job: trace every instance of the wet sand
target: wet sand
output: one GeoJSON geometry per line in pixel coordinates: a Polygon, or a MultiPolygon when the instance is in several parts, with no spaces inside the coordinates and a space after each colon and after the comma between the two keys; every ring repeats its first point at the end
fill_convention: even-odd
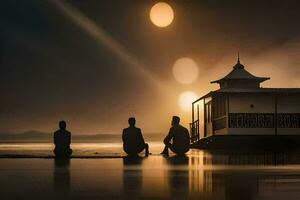
{"type": "Polygon", "coordinates": [[[58,161],[54,159],[32,158],[0,158],[0,199],[128,199],[225,199],[229,200],[240,199],[300,199],[300,163],[299,154],[295,153],[269,152],[244,153],[238,152],[209,152],[198,150],[191,150],[186,157],[177,157],[173,155],[166,157],[155,154],[148,157],[133,158],[123,157],[91,158],[73,158],[68,161],[58,161]]]}

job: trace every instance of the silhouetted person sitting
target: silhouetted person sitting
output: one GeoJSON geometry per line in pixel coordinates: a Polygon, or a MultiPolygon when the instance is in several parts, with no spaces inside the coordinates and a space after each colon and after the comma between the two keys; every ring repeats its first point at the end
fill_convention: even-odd
{"type": "Polygon", "coordinates": [[[145,143],[143,136],[140,129],[136,127],[135,126],[136,121],[134,117],[132,117],[128,119],[129,127],[124,129],[122,134],[123,146],[124,151],[129,155],[136,155],[145,150],[145,155],[148,156],[149,152],[149,147],[147,143],[145,143]]]}
{"type": "Polygon", "coordinates": [[[172,121],[172,126],[169,131],[168,135],[165,137],[164,141],[165,147],[161,154],[168,155],[168,149],[171,149],[171,151],[177,154],[185,154],[189,149],[190,144],[189,131],[184,127],[179,124],[180,120],[181,119],[177,116],[173,116],[172,121]],[[172,144],[171,142],[172,139],[172,144]]]}
{"type": "Polygon", "coordinates": [[[54,135],[54,141],[55,147],[54,151],[56,158],[68,158],[70,157],[72,153],[72,149],[70,148],[71,140],[71,134],[70,132],[66,130],[66,122],[64,121],[60,121],[59,123],[59,127],[60,129],[55,132],[54,135]]]}

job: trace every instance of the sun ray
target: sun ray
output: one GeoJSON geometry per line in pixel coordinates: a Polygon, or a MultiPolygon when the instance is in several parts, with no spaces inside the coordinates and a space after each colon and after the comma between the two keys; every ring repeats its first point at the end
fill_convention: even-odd
{"type": "Polygon", "coordinates": [[[136,57],[131,54],[118,42],[110,35],[91,19],[85,15],[75,7],[68,3],[64,1],[56,0],[50,0],[60,11],[82,29],[87,32],[90,36],[94,38],[96,42],[100,45],[104,45],[120,59],[126,63],[128,68],[133,72],[145,77],[145,80],[149,81],[153,84],[158,88],[164,92],[168,91],[169,95],[172,90],[168,87],[151,72],[149,71],[147,66],[140,62],[136,57]]]}

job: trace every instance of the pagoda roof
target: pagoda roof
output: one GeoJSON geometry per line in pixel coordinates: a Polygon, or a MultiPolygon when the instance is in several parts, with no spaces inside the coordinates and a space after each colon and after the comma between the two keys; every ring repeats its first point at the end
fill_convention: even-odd
{"type": "Polygon", "coordinates": [[[265,93],[290,94],[300,94],[300,88],[222,88],[224,89],[219,89],[215,91],[211,92],[215,94],[218,93],[265,93]]]}
{"type": "Polygon", "coordinates": [[[262,82],[271,79],[268,77],[259,77],[255,76],[250,73],[245,69],[244,65],[241,64],[239,58],[238,59],[237,64],[233,66],[233,70],[228,74],[224,77],[218,80],[213,81],[210,83],[220,83],[229,80],[251,80],[256,81],[260,83],[262,82]]]}

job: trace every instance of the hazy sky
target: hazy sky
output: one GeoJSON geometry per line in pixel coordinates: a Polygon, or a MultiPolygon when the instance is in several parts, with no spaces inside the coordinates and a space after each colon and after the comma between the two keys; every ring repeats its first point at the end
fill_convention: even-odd
{"type": "Polygon", "coordinates": [[[177,104],[179,93],[186,91],[194,91],[200,96],[219,87],[210,84],[210,81],[224,77],[236,62],[237,50],[241,55],[241,61],[251,73],[260,76],[268,76],[272,79],[266,82],[265,87],[300,87],[300,3],[296,1],[268,1],[254,0],[244,1],[190,0],[166,1],[174,8],[175,16],[173,23],[164,29],[153,25],[149,19],[149,10],[158,1],[128,0],[67,0],[60,4],[53,0],[1,0],[0,17],[1,26],[0,39],[0,85],[1,93],[0,104],[0,132],[21,132],[29,130],[54,131],[59,120],[64,119],[69,123],[69,129],[76,133],[119,133],[122,128],[127,125],[127,117],[136,116],[138,125],[146,132],[167,132],[172,114],[181,116],[185,125],[190,121],[190,113],[182,111],[177,104]],[[194,83],[187,85],[180,84],[173,77],[172,68],[175,61],[182,57],[191,57],[199,67],[199,77],[194,83]]]}

